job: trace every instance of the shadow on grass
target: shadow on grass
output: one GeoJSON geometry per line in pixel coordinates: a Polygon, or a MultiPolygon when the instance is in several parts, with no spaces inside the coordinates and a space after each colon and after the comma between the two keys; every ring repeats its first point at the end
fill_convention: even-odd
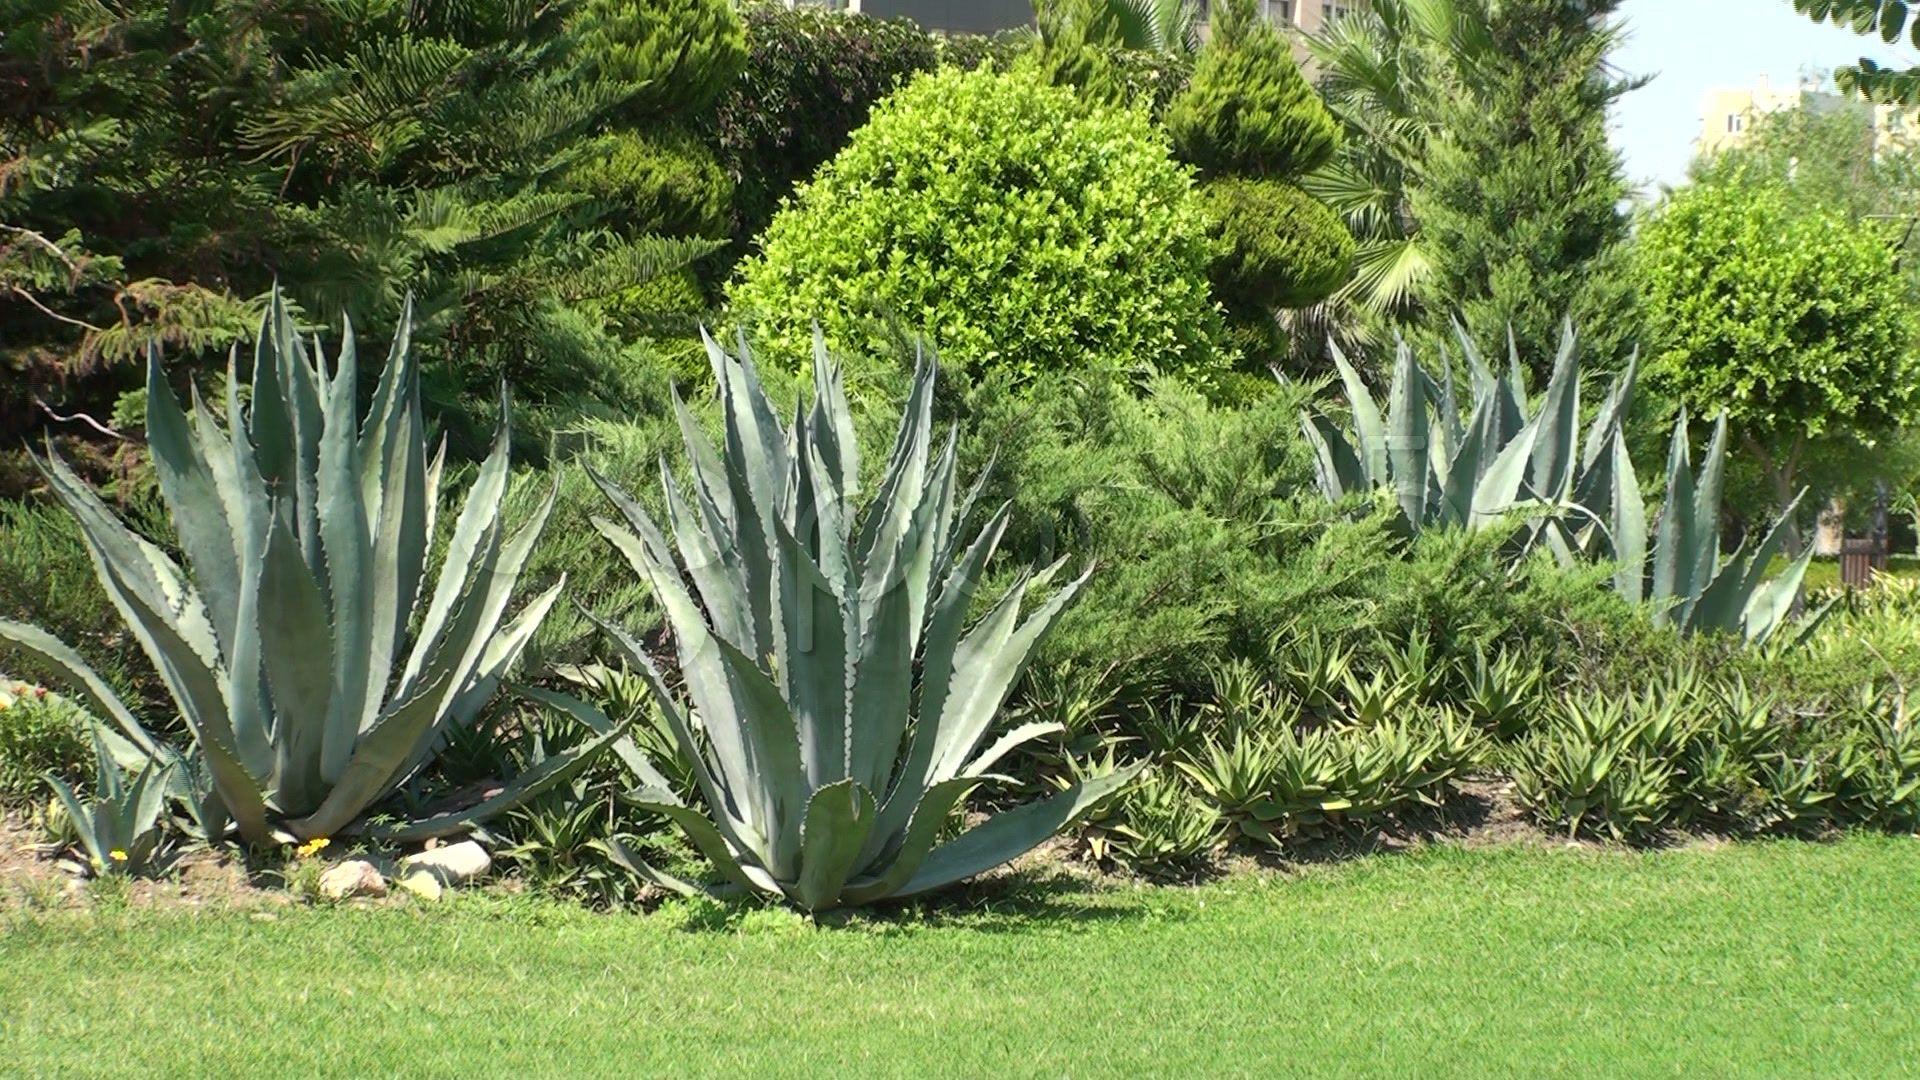
{"type": "Polygon", "coordinates": [[[817,913],[810,918],[772,899],[757,897],[723,901],[703,899],[677,900],[666,906],[682,932],[735,934],[763,929],[811,926],[828,931],[885,935],[954,927],[985,933],[1075,932],[1105,925],[1152,919],[1162,921],[1179,913],[1119,901],[1115,889],[1054,867],[1043,866],[1000,874],[926,896],[817,913]]]}

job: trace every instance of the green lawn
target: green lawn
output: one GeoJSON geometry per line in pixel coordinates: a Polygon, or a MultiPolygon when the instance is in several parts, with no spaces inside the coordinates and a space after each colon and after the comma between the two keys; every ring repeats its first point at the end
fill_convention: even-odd
{"type": "Polygon", "coordinates": [[[669,1074],[1038,1076],[1259,1074],[1888,1075],[1920,1062],[1920,841],[1863,837],[1833,844],[1763,843],[1647,854],[1507,848],[1372,858],[1295,877],[1245,876],[1197,889],[1089,890],[1036,884],[911,916],[819,929],[783,912],[675,905],[656,915],[595,915],[546,902],[471,895],[438,907],[285,911],[271,922],[245,913],[117,912],[15,915],[0,928],[0,1071],[10,1075],[665,1075],[669,1074]]]}

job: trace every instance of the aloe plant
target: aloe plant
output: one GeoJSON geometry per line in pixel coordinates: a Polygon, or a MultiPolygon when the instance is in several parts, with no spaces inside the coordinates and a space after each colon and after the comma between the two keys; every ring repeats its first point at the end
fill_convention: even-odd
{"type": "Polygon", "coordinates": [[[48,781],[65,810],[72,831],[87,854],[94,873],[142,873],[156,852],[160,838],[160,816],[165,804],[168,779],[176,766],[150,758],[131,782],[114,758],[97,720],[90,723],[96,754],[96,783],[90,799],[81,799],[60,777],[47,773],[48,781]]]}
{"type": "MultiPolygon", "coordinates": [[[[1136,774],[1128,767],[992,817],[949,839],[950,829],[970,793],[1001,779],[990,771],[1010,750],[1060,728],[1056,723],[1024,723],[981,748],[1029,654],[1088,579],[1085,574],[1057,589],[1022,620],[1026,598],[1054,578],[1060,564],[1021,576],[969,631],[966,617],[1010,515],[1003,504],[969,543],[962,535],[981,486],[956,499],[956,432],[935,448],[931,412],[936,366],[921,358],[889,462],[866,512],[858,515],[860,457],[838,368],[816,341],[812,406],[783,427],[742,344],[738,357],[706,340],[723,415],[724,442],[717,452],[676,394],[691,480],[685,495],[673,471],[662,466],[670,537],[633,498],[603,478],[595,478],[623,520],[595,524],[656,592],[672,634],[686,700],[671,690],[647,649],[617,626],[598,620],[650,685],[696,778],[701,807],[687,804],[645,767],[636,800],[674,821],[735,888],[779,896],[810,912],[927,892],[994,868],[1039,844],[1136,774]]],[[[689,892],[697,886],[659,873],[621,846],[628,863],[657,882],[689,892]]],[[[589,707],[547,694],[547,699],[583,715],[589,707]]]]}
{"type": "MultiPolygon", "coordinates": [[[[499,513],[508,478],[509,446],[505,417],[454,526],[437,582],[428,582],[445,448],[430,459],[419,400],[419,374],[404,315],[367,416],[358,416],[358,358],[349,325],[330,373],[318,340],[308,352],[276,292],[263,321],[253,359],[250,403],[243,408],[234,358],[229,359],[224,428],[195,393],[188,416],[165,379],[158,351],[149,353],[147,430],[154,466],[187,566],[125,526],[50,448],[41,468],[53,493],[77,519],[101,583],[166,684],[192,737],[188,767],[173,771],[172,791],[214,837],[232,824],[252,843],[368,830],[366,816],[431,761],[453,728],[467,724],[494,692],[559,594],[558,583],[506,620],[514,586],[550,509],[510,536],[499,513]]],[[[73,649],[33,626],[0,620],[0,636],[53,664],[114,725],[109,752],[131,767],[187,757],[154,737],[73,649]]],[[[610,731],[543,763],[479,806],[381,827],[393,839],[416,839],[458,831],[564,780],[617,735],[610,731]]]]}
{"type": "MultiPolygon", "coordinates": [[[[1615,591],[1629,600],[1651,604],[1656,625],[1672,625],[1687,633],[1707,630],[1738,634],[1751,644],[1765,644],[1789,623],[1813,554],[1810,548],[1775,578],[1766,577],[1773,559],[1783,548],[1786,522],[1798,504],[1798,497],[1757,544],[1745,544],[1723,562],[1720,553],[1721,515],[1728,427],[1724,415],[1717,421],[1698,475],[1691,468],[1687,417],[1683,411],[1675,424],[1668,457],[1665,503],[1650,534],[1646,507],[1622,440],[1616,438],[1613,505],[1608,555],[1616,562],[1615,591]]],[[[1802,635],[1811,630],[1816,620],[1807,620],[1802,635]]]]}
{"type": "MultiPolygon", "coordinates": [[[[1473,404],[1463,420],[1450,364],[1438,380],[1417,363],[1407,342],[1398,342],[1392,381],[1385,406],[1375,400],[1346,356],[1329,343],[1351,408],[1352,440],[1322,414],[1303,413],[1302,428],[1315,456],[1317,484],[1329,500],[1390,487],[1404,520],[1414,532],[1427,527],[1483,528],[1521,505],[1539,506],[1554,514],[1570,510],[1604,515],[1614,466],[1612,446],[1631,405],[1638,360],[1617,378],[1583,437],[1580,430],[1579,380],[1574,329],[1567,324],[1548,384],[1537,409],[1529,412],[1518,356],[1511,357],[1507,376],[1497,378],[1457,323],[1455,329],[1470,375],[1473,404]]],[[[1536,527],[1529,540],[1540,543],[1550,531],[1536,527]]]]}

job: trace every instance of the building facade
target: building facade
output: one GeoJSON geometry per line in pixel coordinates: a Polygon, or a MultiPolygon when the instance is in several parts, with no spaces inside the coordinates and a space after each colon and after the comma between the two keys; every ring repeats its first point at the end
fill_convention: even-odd
{"type": "Polygon", "coordinates": [[[1920,130],[1915,121],[1920,112],[1910,107],[1871,104],[1826,90],[1820,83],[1808,80],[1786,88],[1775,87],[1765,75],[1749,87],[1724,87],[1711,89],[1703,96],[1700,133],[1696,141],[1696,151],[1704,155],[1745,143],[1757,118],[1787,109],[1803,108],[1819,112],[1856,110],[1871,122],[1878,148],[1911,141],[1920,130]]]}

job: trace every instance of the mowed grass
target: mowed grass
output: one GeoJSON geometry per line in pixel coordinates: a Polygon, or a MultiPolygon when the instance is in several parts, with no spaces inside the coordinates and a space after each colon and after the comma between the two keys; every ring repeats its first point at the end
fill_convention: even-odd
{"type": "Polygon", "coordinates": [[[0,928],[0,1072],[9,1075],[744,1075],[1021,1076],[1214,1075],[1888,1075],[1920,1069],[1920,840],[1862,837],[1828,844],[1762,843],[1648,853],[1514,847],[1378,857],[1291,876],[1248,875],[1197,888],[1113,888],[1039,882],[952,898],[944,905],[824,928],[779,911],[676,904],[654,914],[597,915],[544,901],[471,895],[439,906],[283,911],[270,922],[249,914],[133,910],[13,915],[0,928]]]}

